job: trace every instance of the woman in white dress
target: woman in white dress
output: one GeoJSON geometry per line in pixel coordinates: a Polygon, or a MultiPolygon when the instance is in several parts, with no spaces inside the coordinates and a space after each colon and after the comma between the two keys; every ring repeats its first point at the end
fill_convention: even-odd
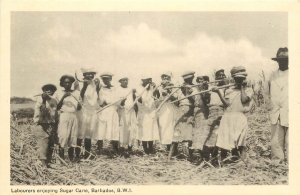
{"type": "Polygon", "coordinates": [[[170,103],[172,101],[176,99],[175,94],[169,97],[170,93],[171,93],[175,90],[179,91],[178,90],[177,88],[166,88],[174,85],[171,82],[171,75],[173,75],[169,72],[166,72],[161,75],[162,82],[161,83],[161,87],[157,88],[159,89],[159,93],[160,105],[167,97],[168,99],[162,106],[158,113],[158,123],[160,134],[160,140],[161,144],[166,145],[169,150],[171,144],[173,141],[173,137],[176,120],[176,115],[175,111],[174,104],[170,103]]]}
{"type": "MultiPolygon", "coordinates": [[[[77,145],[81,147],[82,141],[83,139],[84,141],[84,145],[86,152],[84,155],[85,158],[88,158],[90,156],[91,146],[91,140],[93,137],[93,133],[94,135],[97,125],[97,116],[96,112],[99,107],[97,100],[98,100],[99,86],[100,85],[99,80],[95,79],[94,78],[94,77],[96,73],[94,70],[90,69],[82,69],[84,80],[83,86],[80,92],[80,95],[82,99],[83,105],[82,111],[81,112],[79,116],[80,118],[81,123],[78,135],[77,145]]],[[[76,155],[80,155],[80,148],[76,148],[76,155]]]]}
{"type": "Polygon", "coordinates": [[[248,128],[247,117],[243,114],[249,111],[252,105],[251,101],[251,97],[246,93],[246,78],[247,74],[245,68],[241,66],[237,67],[233,67],[231,71],[231,75],[234,79],[236,85],[234,88],[226,90],[225,95],[225,99],[221,94],[219,90],[214,89],[213,91],[218,93],[219,96],[226,108],[223,116],[220,123],[216,145],[218,147],[221,149],[221,158],[226,158],[227,152],[231,151],[233,156],[239,156],[244,157],[245,153],[245,139],[248,128]]]}
{"type": "MultiPolygon", "coordinates": [[[[82,108],[79,102],[80,96],[79,91],[75,90],[71,90],[72,83],[76,80],[73,76],[63,75],[60,79],[60,84],[64,89],[61,94],[58,94],[59,101],[57,107],[60,112],[59,122],[58,129],[58,136],[60,148],[60,152],[59,153],[62,158],[64,158],[64,149],[66,146],[69,147],[68,152],[69,159],[72,161],[74,160],[74,149],[77,144],[78,128],[78,122],[76,112],[82,108]]],[[[77,158],[80,156],[76,156],[77,158]]]]}
{"type": "Polygon", "coordinates": [[[103,145],[103,140],[109,140],[113,148],[114,152],[118,152],[119,144],[119,139],[120,135],[119,128],[119,118],[117,110],[118,108],[118,104],[121,103],[116,101],[119,100],[119,99],[116,93],[116,88],[111,84],[112,78],[112,74],[108,73],[105,73],[100,76],[104,84],[101,89],[99,93],[99,103],[102,107],[102,108],[108,105],[113,104],[102,111],[98,113],[98,127],[95,135],[94,138],[97,139],[98,151],[100,155],[103,145]]]}
{"type": "Polygon", "coordinates": [[[124,149],[127,147],[130,152],[132,148],[136,143],[138,132],[138,124],[136,112],[135,112],[133,103],[136,97],[135,94],[135,90],[128,87],[128,79],[129,78],[125,77],[119,80],[121,86],[117,89],[117,93],[120,99],[122,99],[122,100],[119,105],[118,110],[119,116],[119,120],[120,142],[120,146],[124,149]]]}
{"type": "Polygon", "coordinates": [[[155,85],[152,81],[152,78],[145,78],[143,79],[142,80],[142,86],[147,89],[141,94],[139,98],[138,109],[138,118],[140,133],[140,139],[142,142],[143,147],[146,154],[149,154],[154,152],[154,148],[153,147],[154,141],[159,140],[159,136],[157,118],[155,111],[156,109],[154,97],[153,98],[155,85]]]}

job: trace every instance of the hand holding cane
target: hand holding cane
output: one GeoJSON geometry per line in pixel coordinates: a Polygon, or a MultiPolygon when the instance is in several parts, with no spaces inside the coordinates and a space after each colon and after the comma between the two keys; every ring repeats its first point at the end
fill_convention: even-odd
{"type": "Polygon", "coordinates": [[[168,100],[169,100],[171,96],[177,92],[180,88],[176,89],[167,96],[157,108],[157,109],[152,112],[151,114],[152,118],[154,118],[158,112],[159,112],[162,107],[167,101],[168,100]]]}
{"type": "Polygon", "coordinates": [[[126,99],[132,92],[131,90],[125,97],[123,97],[120,99],[112,103],[105,106],[97,111],[96,113],[100,113],[101,112],[107,108],[112,106],[126,99]]]}
{"type": "Polygon", "coordinates": [[[134,108],[134,106],[138,101],[139,99],[147,89],[150,84],[147,84],[144,88],[142,92],[140,94],[135,100],[132,105],[128,110],[129,111],[134,108]]]}
{"type": "MultiPolygon", "coordinates": [[[[208,90],[201,91],[197,93],[196,93],[186,96],[183,98],[170,102],[171,103],[175,103],[184,99],[197,95],[208,92],[212,91],[212,89],[208,89],[208,90]]],[[[230,85],[226,85],[218,87],[215,89],[220,89],[229,87],[237,85],[235,84],[228,84],[230,85]]]]}

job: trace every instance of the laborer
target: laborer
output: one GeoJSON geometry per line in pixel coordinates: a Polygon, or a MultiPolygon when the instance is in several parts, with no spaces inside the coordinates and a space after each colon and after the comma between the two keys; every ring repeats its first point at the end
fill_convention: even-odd
{"type": "Polygon", "coordinates": [[[275,161],[283,161],[284,159],[288,159],[288,152],[289,116],[289,108],[288,85],[288,77],[289,73],[288,66],[288,48],[280,48],[278,49],[276,57],[271,59],[278,63],[279,69],[273,72],[270,77],[268,82],[268,86],[266,87],[267,91],[267,96],[269,94],[271,111],[270,110],[271,128],[271,158],[275,161]]]}
{"type": "Polygon", "coordinates": [[[245,158],[245,145],[246,147],[245,138],[247,133],[248,127],[247,118],[244,113],[250,110],[251,102],[251,98],[246,92],[246,86],[247,84],[246,79],[247,75],[246,70],[242,65],[237,67],[233,67],[230,71],[236,85],[234,88],[227,89],[223,97],[221,93],[217,88],[213,89],[219,96],[226,109],[220,123],[216,145],[218,147],[221,149],[221,157],[222,159],[226,158],[228,152],[231,151],[233,156],[240,156],[241,158],[245,158]]]}
{"type": "Polygon", "coordinates": [[[148,77],[142,79],[142,82],[143,92],[141,91],[139,95],[140,95],[138,105],[138,119],[139,129],[140,133],[139,138],[142,142],[143,147],[144,151],[147,155],[155,152],[154,149],[154,141],[159,140],[159,134],[158,129],[157,118],[156,113],[154,113],[156,109],[154,95],[153,97],[155,90],[154,92],[155,85],[152,81],[152,78],[148,77]]]}
{"type": "Polygon", "coordinates": [[[113,150],[113,153],[117,153],[119,149],[119,140],[120,136],[119,125],[119,116],[117,110],[120,103],[116,101],[119,100],[118,94],[116,92],[116,88],[111,84],[113,75],[110,73],[104,73],[100,75],[104,85],[102,87],[99,93],[99,105],[101,105],[103,109],[105,106],[109,106],[98,114],[98,119],[99,121],[97,133],[94,138],[98,140],[97,142],[98,150],[101,154],[101,150],[103,146],[103,140],[109,140],[113,150]]]}
{"type": "MultiPolygon", "coordinates": [[[[60,112],[58,130],[58,136],[60,148],[59,155],[60,153],[60,157],[64,159],[64,149],[67,145],[68,149],[68,155],[70,160],[73,161],[74,159],[74,154],[75,150],[73,150],[77,147],[78,127],[78,121],[77,117],[76,112],[81,109],[80,96],[80,92],[77,90],[71,90],[72,84],[75,80],[74,76],[67,75],[63,75],[60,79],[60,86],[64,88],[61,94],[58,94],[59,101],[57,107],[60,112]]],[[[79,155],[77,154],[75,159],[79,159],[79,155]]]]}
{"type": "Polygon", "coordinates": [[[44,166],[48,166],[51,161],[52,153],[53,155],[54,144],[57,143],[57,126],[58,122],[57,103],[57,99],[54,94],[57,89],[55,85],[51,84],[47,84],[42,87],[43,94],[37,98],[33,120],[35,125],[35,134],[37,139],[38,157],[44,166]]]}
{"type": "Polygon", "coordinates": [[[121,77],[123,78],[119,79],[120,85],[121,86],[117,88],[117,93],[118,95],[122,100],[119,105],[118,109],[119,119],[120,143],[121,149],[121,150],[125,151],[124,156],[128,156],[131,151],[133,146],[137,146],[136,142],[138,138],[138,125],[137,116],[133,105],[136,98],[135,94],[136,90],[128,87],[128,78],[126,77],[121,77]]]}
{"type": "MultiPolygon", "coordinates": [[[[95,75],[96,75],[96,71],[91,68],[82,68],[81,70],[83,74],[84,80],[83,86],[80,92],[80,95],[83,103],[81,119],[81,125],[78,134],[78,138],[77,145],[81,147],[82,141],[83,139],[84,141],[85,153],[83,157],[88,158],[90,155],[92,143],[92,139],[97,127],[97,116],[96,112],[99,107],[98,102],[98,97],[100,86],[100,84],[98,80],[94,79],[95,75]]],[[[77,156],[79,152],[80,154],[80,149],[76,149],[76,154],[77,156]]]]}

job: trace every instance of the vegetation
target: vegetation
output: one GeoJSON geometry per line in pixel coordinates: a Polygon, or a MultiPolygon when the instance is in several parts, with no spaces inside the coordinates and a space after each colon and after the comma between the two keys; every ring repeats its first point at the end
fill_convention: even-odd
{"type": "Polygon", "coordinates": [[[20,104],[31,103],[35,102],[30,98],[22,97],[11,97],[10,99],[10,103],[13,104],[20,104]]]}
{"type": "MultiPolygon", "coordinates": [[[[142,148],[138,148],[130,158],[125,158],[120,156],[116,157],[105,155],[96,156],[95,160],[82,161],[78,163],[73,163],[68,160],[61,161],[56,154],[51,168],[46,169],[39,163],[37,155],[37,145],[34,133],[34,126],[29,122],[25,124],[18,125],[12,121],[11,126],[11,185],[90,185],[153,184],[194,184],[199,185],[204,184],[251,185],[288,184],[288,165],[284,164],[274,164],[270,159],[270,127],[266,105],[256,108],[253,113],[249,113],[248,120],[250,127],[247,138],[248,158],[244,161],[240,160],[234,163],[225,163],[220,161],[219,165],[213,166],[210,161],[204,161],[199,165],[195,165],[184,159],[178,159],[172,158],[170,162],[167,161],[167,153],[163,150],[158,150],[155,155],[145,156],[140,155],[142,148]]],[[[91,153],[96,153],[94,148],[91,153]]]]}

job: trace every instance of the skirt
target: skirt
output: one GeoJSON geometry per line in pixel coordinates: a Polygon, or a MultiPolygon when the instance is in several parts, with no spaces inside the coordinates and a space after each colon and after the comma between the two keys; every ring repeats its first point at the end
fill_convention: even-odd
{"type": "Polygon", "coordinates": [[[170,104],[166,103],[161,109],[158,116],[158,123],[160,134],[160,140],[161,144],[171,144],[173,140],[174,131],[176,118],[175,113],[174,106],[170,104]]]}
{"type": "Polygon", "coordinates": [[[92,110],[86,109],[83,108],[79,116],[80,118],[80,128],[78,132],[78,137],[79,139],[83,139],[87,138],[88,139],[92,139],[94,134],[96,130],[97,124],[97,117],[96,110],[92,110]]]}
{"type": "Polygon", "coordinates": [[[245,139],[248,128],[247,118],[246,117],[243,113],[239,112],[225,112],[221,120],[219,128],[217,133],[218,135],[217,139],[216,146],[227,150],[231,150],[239,146],[245,146],[245,139]]]}
{"type": "Polygon", "coordinates": [[[119,117],[118,112],[117,112],[115,107],[113,106],[111,106],[99,113],[97,117],[98,117],[98,125],[97,129],[94,134],[93,138],[97,140],[120,141],[119,140],[120,136],[119,121],[119,117]]]}
{"type": "Polygon", "coordinates": [[[139,133],[139,140],[144,141],[154,141],[159,140],[159,134],[157,117],[154,115],[154,111],[148,111],[140,109],[138,115],[139,133]]]}
{"type": "Polygon", "coordinates": [[[189,106],[181,106],[175,110],[177,110],[176,114],[177,113],[176,119],[174,132],[173,139],[174,142],[191,141],[193,136],[192,137],[193,131],[193,121],[194,117],[186,114],[189,110],[190,109],[189,106]]]}
{"type": "Polygon", "coordinates": [[[208,121],[205,117],[205,113],[201,112],[199,112],[195,114],[195,122],[192,135],[192,149],[198,149],[202,150],[206,140],[207,140],[209,134],[209,130],[208,121]]]}
{"type": "Polygon", "coordinates": [[[78,127],[78,122],[77,118],[76,113],[61,113],[58,127],[58,135],[59,143],[61,147],[69,146],[70,147],[74,147],[77,145],[78,127]]]}
{"type": "Polygon", "coordinates": [[[208,127],[210,132],[206,141],[205,145],[209,147],[213,147],[216,145],[217,137],[217,132],[219,127],[220,121],[224,112],[223,108],[219,106],[215,106],[210,108],[210,114],[208,120],[208,127]]]}

